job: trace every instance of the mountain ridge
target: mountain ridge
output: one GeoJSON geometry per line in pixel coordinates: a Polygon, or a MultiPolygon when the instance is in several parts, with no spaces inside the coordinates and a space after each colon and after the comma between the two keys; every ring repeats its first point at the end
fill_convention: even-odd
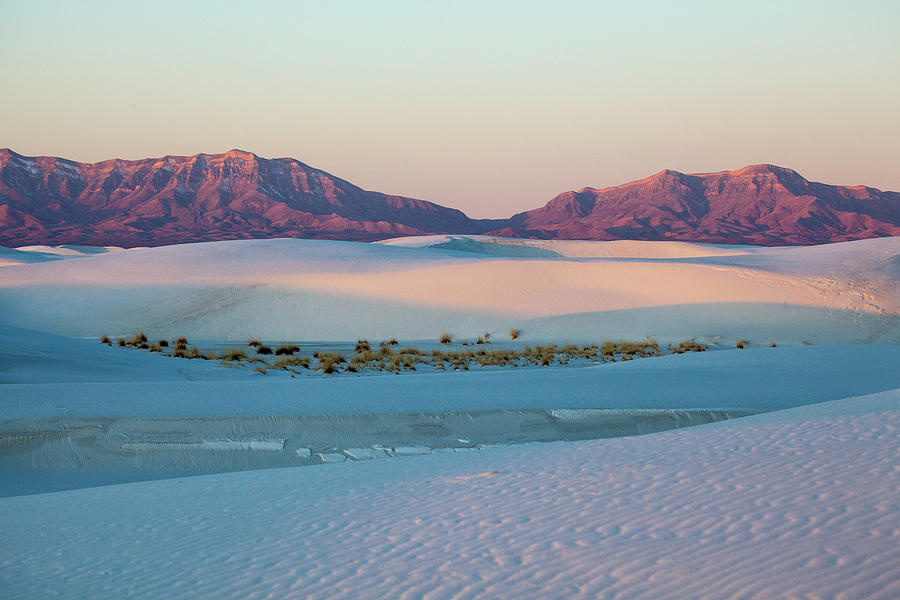
{"type": "Polygon", "coordinates": [[[864,186],[834,186],[807,180],[793,169],[760,163],[732,171],[690,174],[666,169],[641,180],[606,188],[584,188],[559,194],[542,207],[513,215],[506,227],[492,233],[520,237],[605,240],[620,239],[668,240],[716,243],[766,245],[805,245],[900,235],[900,194],[864,186]]]}
{"type": "Polygon", "coordinates": [[[792,169],[769,164],[750,165],[737,170],[690,174],[666,169],[640,180],[603,188],[586,187],[561,193],[540,207],[502,219],[473,219],[458,210],[419,199],[365,190],[343,179],[289,157],[267,159],[237,148],[224,153],[128,160],[115,158],[95,163],[82,163],[52,156],[27,157],[4,147],[0,152],[0,244],[14,246],[33,244],[68,244],[137,246],[258,237],[292,237],[370,241],[401,236],[449,233],[482,234],[549,239],[632,239],[768,245],[803,245],[900,235],[900,194],[865,186],[836,186],[809,181],[792,169]]]}
{"type": "Polygon", "coordinates": [[[246,151],[128,160],[112,159],[95,163],[79,163],[53,157],[25,157],[7,149],[0,150],[0,242],[109,245],[160,245],[183,242],[256,237],[313,237],[367,241],[402,235],[416,235],[438,230],[459,230],[463,233],[477,233],[473,221],[460,211],[417,199],[366,191],[342,179],[291,158],[265,159],[246,151]]]}

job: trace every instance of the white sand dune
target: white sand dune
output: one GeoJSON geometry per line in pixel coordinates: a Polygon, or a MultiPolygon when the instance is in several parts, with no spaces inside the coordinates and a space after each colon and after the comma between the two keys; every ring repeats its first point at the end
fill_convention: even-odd
{"type": "Polygon", "coordinates": [[[123,251],[123,248],[111,246],[102,247],[71,245],[56,246],[38,245],[18,247],[14,249],[0,246],[0,267],[62,259],[87,256],[98,254],[123,251]]]}
{"type": "MultiPolygon", "coordinates": [[[[13,327],[0,324],[0,384],[111,383],[129,384],[135,382],[148,382],[246,379],[249,375],[238,370],[223,369],[214,361],[168,359],[149,353],[125,350],[100,344],[93,340],[89,341],[13,327]]],[[[10,392],[0,396],[0,415],[9,418],[7,401],[13,397],[10,392]]]]}
{"type": "Polygon", "coordinates": [[[514,241],[474,236],[433,236],[369,244],[292,240],[249,240],[98,253],[34,249],[4,251],[18,262],[0,269],[0,429],[4,436],[3,489],[15,490],[19,477],[45,477],[21,493],[125,481],[130,483],[0,499],[0,538],[13,541],[0,554],[0,595],[12,598],[72,597],[309,598],[668,598],[775,597],[900,598],[900,291],[900,237],[805,248],[756,248],[674,243],[514,241]],[[527,341],[598,341],[609,337],[708,338],[726,345],[747,337],[755,347],[573,368],[534,368],[356,377],[261,375],[208,362],[166,358],[67,337],[125,334],[143,328],[149,335],[241,341],[252,335],[277,340],[432,339],[445,329],[459,337],[491,332],[499,339],[514,325],[527,341]],[[486,432],[536,428],[535,411],[589,418],[598,409],[773,411],[715,424],[633,437],[440,452],[434,427],[476,421],[486,432]],[[375,423],[368,431],[335,430],[339,449],[291,441],[307,418],[326,424],[375,423]],[[336,464],[132,482],[189,473],[273,466],[260,456],[336,464]],[[417,429],[415,441],[388,448],[374,443],[400,420],[417,429]]]}
{"type": "Polygon", "coordinates": [[[124,251],[123,248],[116,246],[100,246],[66,245],[54,246],[44,245],[32,245],[28,246],[21,246],[15,249],[20,251],[56,255],[62,257],[76,257],[124,251]]]}
{"type": "Polygon", "coordinates": [[[518,446],[465,453],[164,480],[0,500],[0,536],[16,542],[0,555],[0,583],[9,598],[73,597],[308,598],[556,598],[897,598],[900,594],[900,474],[896,466],[900,445],[900,390],[683,430],[620,439],[518,446]]]}
{"type": "Polygon", "coordinates": [[[5,448],[0,458],[0,497],[190,475],[403,456],[396,448],[419,447],[419,454],[530,441],[574,440],[646,433],[843,398],[847,396],[900,388],[900,346],[802,346],[714,351],[583,367],[476,369],[466,372],[416,373],[393,376],[290,377],[282,370],[259,376],[248,368],[228,369],[213,361],[176,359],[0,325],[0,434],[5,448]]]}
{"type": "Polygon", "coordinates": [[[624,258],[657,259],[690,258],[752,254],[762,247],[681,242],[650,242],[631,240],[604,241],[546,240],[523,239],[473,235],[432,235],[395,238],[378,242],[387,245],[414,248],[434,248],[506,257],[549,258],[624,258]]]}
{"type": "Polygon", "coordinates": [[[676,355],[583,367],[525,368],[375,376],[301,376],[291,380],[286,372],[274,370],[262,377],[248,369],[222,368],[217,361],[185,360],[35,332],[0,326],[0,412],[4,419],[37,419],[69,416],[175,418],[281,415],[399,414],[445,410],[464,411],[526,408],[620,408],[776,410],[900,387],[900,345],[839,345],[766,347],[676,355]]]}
{"type": "Polygon", "coordinates": [[[805,248],[735,248],[674,242],[516,242],[471,236],[447,238],[413,238],[380,245],[300,240],[255,240],[193,244],[96,255],[73,261],[58,261],[4,268],[0,273],[0,302],[6,324],[75,336],[125,333],[143,328],[153,335],[185,335],[209,339],[241,339],[251,336],[285,339],[353,340],[358,337],[432,339],[445,330],[463,337],[520,327],[524,340],[593,341],[607,337],[656,337],[665,341],[700,335],[729,342],[741,337],[759,343],[897,342],[900,338],[900,237],[805,248]],[[553,252],[559,257],[520,258],[521,248],[553,252]],[[799,311],[797,318],[783,318],[784,311],[799,311]]]}

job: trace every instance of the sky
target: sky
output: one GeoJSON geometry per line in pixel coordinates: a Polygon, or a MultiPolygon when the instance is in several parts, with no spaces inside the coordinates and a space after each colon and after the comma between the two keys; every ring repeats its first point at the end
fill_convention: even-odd
{"type": "Polygon", "coordinates": [[[537,207],[566,190],[617,185],[666,169],[709,173],[763,162],[791,167],[811,180],[900,191],[900,6],[897,0],[809,1],[551,2],[426,1],[232,2],[67,2],[0,0],[0,145],[26,155],[52,155],[83,161],[224,152],[237,147],[268,158],[290,156],[368,189],[421,198],[460,209],[474,217],[500,217],[537,207]]]}

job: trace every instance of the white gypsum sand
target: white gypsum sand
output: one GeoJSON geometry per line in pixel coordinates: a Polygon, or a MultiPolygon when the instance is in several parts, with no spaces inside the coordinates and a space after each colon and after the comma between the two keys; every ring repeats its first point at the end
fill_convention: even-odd
{"type": "MultiPolygon", "coordinates": [[[[93,436],[105,447],[132,454],[142,478],[184,475],[164,460],[182,451],[191,472],[265,466],[259,457],[285,454],[294,460],[337,464],[209,475],[0,498],[0,536],[17,541],[0,554],[0,588],[10,597],[348,597],[808,597],[896,598],[900,592],[898,442],[900,382],[898,237],[805,248],[757,248],[675,243],[514,241],[473,236],[433,236],[369,244],[284,240],[221,242],[93,254],[41,262],[0,267],[0,425],[31,449],[30,466],[53,470],[62,489],[130,479],[91,471],[92,454],[65,446],[93,436]],[[731,349],[577,368],[529,368],[381,376],[301,377],[224,368],[214,361],[183,360],[97,344],[99,334],[125,335],[143,328],[152,339],[275,340],[436,339],[441,334],[506,336],[510,327],[520,328],[524,343],[656,337],[663,343],[695,336],[731,349]],[[386,445],[377,438],[406,419],[428,440],[435,423],[451,438],[457,422],[533,428],[543,413],[586,422],[606,417],[596,409],[639,411],[731,410],[772,412],[709,425],[627,438],[489,447],[442,453],[425,443],[386,445]],[[291,418],[357,427],[341,447],[318,448],[291,440],[291,418]],[[752,341],[746,351],[732,348],[740,337],[752,341]]],[[[44,248],[20,251],[43,260],[51,254],[44,248]]]]}
{"type": "Polygon", "coordinates": [[[411,597],[448,598],[638,598],[806,597],[895,598],[900,594],[900,472],[897,468],[900,390],[671,432],[610,440],[514,446],[466,453],[204,476],[0,499],[0,534],[16,543],[0,556],[0,580],[9,597],[140,597],[243,598],[251,597],[360,598],[411,597]]]}
{"type": "Polygon", "coordinates": [[[6,324],[75,336],[127,333],[141,328],[152,335],[241,340],[251,336],[274,339],[435,339],[444,331],[471,337],[489,331],[505,334],[512,326],[521,329],[523,341],[592,341],[612,337],[657,337],[663,341],[705,336],[731,343],[744,337],[758,343],[896,342],[900,337],[900,306],[896,259],[900,238],[886,238],[818,247],[737,249],[673,242],[534,242],[539,246],[564,247],[569,258],[523,258],[503,256],[504,248],[522,248],[523,242],[475,240],[492,252],[454,251],[452,242],[413,238],[401,246],[303,240],[252,240],[183,245],[95,255],[78,259],[4,267],[0,279],[0,295],[6,324]]]}

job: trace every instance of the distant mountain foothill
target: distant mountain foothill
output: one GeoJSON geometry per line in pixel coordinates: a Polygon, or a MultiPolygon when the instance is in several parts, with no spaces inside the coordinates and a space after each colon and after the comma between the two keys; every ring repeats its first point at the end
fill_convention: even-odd
{"type": "Polygon", "coordinates": [[[55,157],[26,157],[4,148],[0,152],[0,246],[72,244],[133,247],[231,239],[289,237],[366,241],[402,236],[445,233],[476,234],[549,239],[613,240],[617,239],[666,240],[773,246],[806,245],[900,235],[900,194],[862,186],[836,186],[808,181],[794,170],[770,165],[754,165],[735,171],[692,175],[666,170],[645,179],[610,188],[563,192],[544,206],[503,219],[471,219],[462,212],[422,200],[368,191],[291,158],[266,159],[238,149],[222,154],[81,163],[55,157]]]}

